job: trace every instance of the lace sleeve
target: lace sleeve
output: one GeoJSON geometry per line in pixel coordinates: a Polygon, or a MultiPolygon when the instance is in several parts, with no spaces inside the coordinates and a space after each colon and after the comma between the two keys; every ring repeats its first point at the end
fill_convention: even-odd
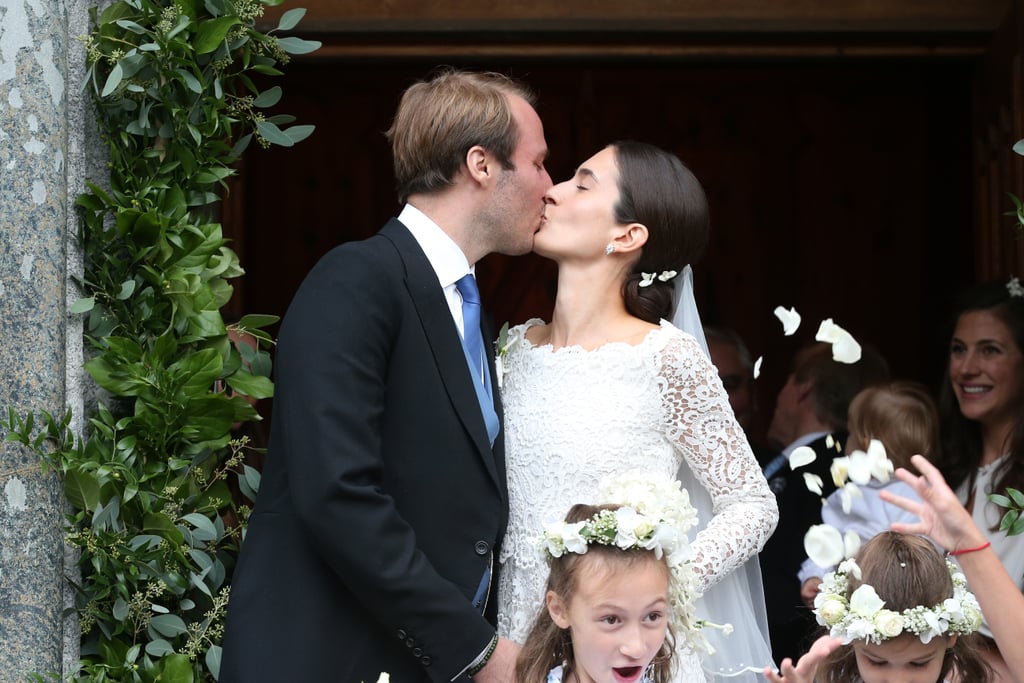
{"type": "Polygon", "coordinates": [[[684,461],[680,477],[687,486],[687,469],[704,491],[690,490],[699,513],[710,519],[699,521],[703,527],[693,540],[694,566],[702,592],[736,569],[761,550],[778,522],[778,506],[742,430],[736,421],[723,386],[715,368],[690,335],[675,331],[668,339],[661,352],[661,387],[664,425],[667,437],[681,454],[684,461]]]}

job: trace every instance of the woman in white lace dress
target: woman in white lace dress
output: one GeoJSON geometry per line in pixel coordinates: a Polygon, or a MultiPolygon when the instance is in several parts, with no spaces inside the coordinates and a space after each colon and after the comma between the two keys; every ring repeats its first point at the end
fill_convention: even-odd
{"type": "Polygon", "coordinates": [[[704,598],[710,611],[700,615],[718,624],[731,618],[737,633],[717,641],[717,659],[702,666],[699,654],[679,642],[674,681],[718,680],[710,675],[742,675],[744,681],[762,680],[759,672],[772,661],[765,640],[763,602],[758,571],[747,566],[773,531],[778,515],[775,500],[736,420],[716,371],[693,337],[663,320],[672,316],[673,287],[684,278],[674,272],[695,260],[706,245],[709,227],[706,199],[698,181],[674,155],[643,143],[621,142],[609,146],[584,163],[573,178],[550,189],[544,219],[535,239],[535,252],[558,263],[558,291],[551,323],[532,320],[511,330],[501,349],[510,522],[500,559],[499,633],[522,643],[542,604],[548,569],[534,542],[546,522],[561,520],[572,503],[594,499],[602,478],[627,471],[679,476],[698,510],[706,514],[693,541],[694,567],[702,592],[729,576],[731,585],[717,601],[704,598]],[[744,603],[740,610],[720,614],[711,604],[744,603]]]}

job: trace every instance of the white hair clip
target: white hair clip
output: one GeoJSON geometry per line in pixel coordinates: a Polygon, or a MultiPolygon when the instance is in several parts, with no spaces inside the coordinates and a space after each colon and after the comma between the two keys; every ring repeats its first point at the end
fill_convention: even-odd
{"type": "Polygon", "coordinates": [[[642,277],[639,283],[639,287],[646,287],[654,283],[655,278],[662,282],[666,282],[675,277],[678,273],[674,270],[666,270],[659,273],[649,273],[643,272],[641,273],[642,277]]]}

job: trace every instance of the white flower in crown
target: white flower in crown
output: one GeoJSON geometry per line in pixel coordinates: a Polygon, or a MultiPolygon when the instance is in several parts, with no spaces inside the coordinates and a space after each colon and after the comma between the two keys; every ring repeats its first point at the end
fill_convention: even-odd
{"type": "Polygon", "coordinates": [[[1024,285],[1021,284],[1018,277],[1014,276],[1007,282],[1006,287],[1011,297],[1024,297],[1024,285]]]}
{"type": "Polygon", "coordinates": [[[849,332],[834,323],[831,318],[821,322],[815,338],[818,341],[832,344],[833,360],[848,364],[853,364],[860,360],[862,352],[861,347],[849,332]]]}
{"type": "Polygon", "coordinates": [[[966,588],[965,582],[958,578],[959,571],[955,565],[947,560],[947,567],[953,580],[953,596],[934,606],[917,606],[898,612],[885,608],[885,603],[870,584],[862,584],[847,597],[850,574],[860,579],[860,570],[855,561],[846,559],[837,569],[824,577],[814,601],[814,611],[819,624],[829,627],[831,636],[842,639],[845,644],[853,640],[864,640],[877,644],[906,632],[916,634],[926,645],[935,637],[945,635],[967,635],[977,630],[981,623],[981,613],[976,599],[966,588]]]}
{"type": "Polygon", "coordinates": [[[639,283],[639,287],[647,287],[654,283],[655,279],[665,283],[675,277],[678,273],[674,270],[666,270],[659,273],[653,273],[641,272],[641,279],[639,283]]]}
{"type": "Polygon", "coordinates": [[[778,306],[773,310],[774,314],[780,321],[783,324],[784,336],[790,336],[794,334],[799,327],[801,320],[801,316],[794,308],[786,309],[782,306],[778,306]]]}

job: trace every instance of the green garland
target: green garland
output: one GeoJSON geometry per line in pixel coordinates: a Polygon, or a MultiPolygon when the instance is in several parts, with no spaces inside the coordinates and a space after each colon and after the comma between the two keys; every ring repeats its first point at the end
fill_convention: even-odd
{"type": "Polygon", "coordinates": [[[244,273],[214,217],[213,207],[244,148],[254,138],[261,145],[292,145],[311,135],[313,126],[289,126],[293,117],[263,114],[281,99],[279,86],[260,91],[251,77],[280,75],[277,65],[318,48],[320,43],[275,34],[295,28],[306,10],[285,11],[275,29],[263,34],[254,27],[266,8],[281,0],[120,0],[93,16],[94,31],[81,39],[88,54],[88,83],[96,104],[100,130],[109,146],[109,190],[92,183],[79,198],[84,274],[72,313],[84,314],[90,360],[84,365],[104,395],[78,440],[69,428],[70,416],[41,415],[42,427],[8,410],[7,439],[25,444],[62,477],[72,510],[67,523],[67,541],[81,551],[82,584],[75,586],[75,603],[82,629],[81,661],[68,680],[180,683],[217,680],[230,572],[260,474],[245,461],[253,446],[244,438],[233,439],[231,426],[260,419],[248,400],[272,396],[268,326],[277,321],[273,316],[247,316],[228,327],[219,312],[232,295],[230,280],[244,273]],[[228,330],[254,343],[232,343],[228,330]]]}

